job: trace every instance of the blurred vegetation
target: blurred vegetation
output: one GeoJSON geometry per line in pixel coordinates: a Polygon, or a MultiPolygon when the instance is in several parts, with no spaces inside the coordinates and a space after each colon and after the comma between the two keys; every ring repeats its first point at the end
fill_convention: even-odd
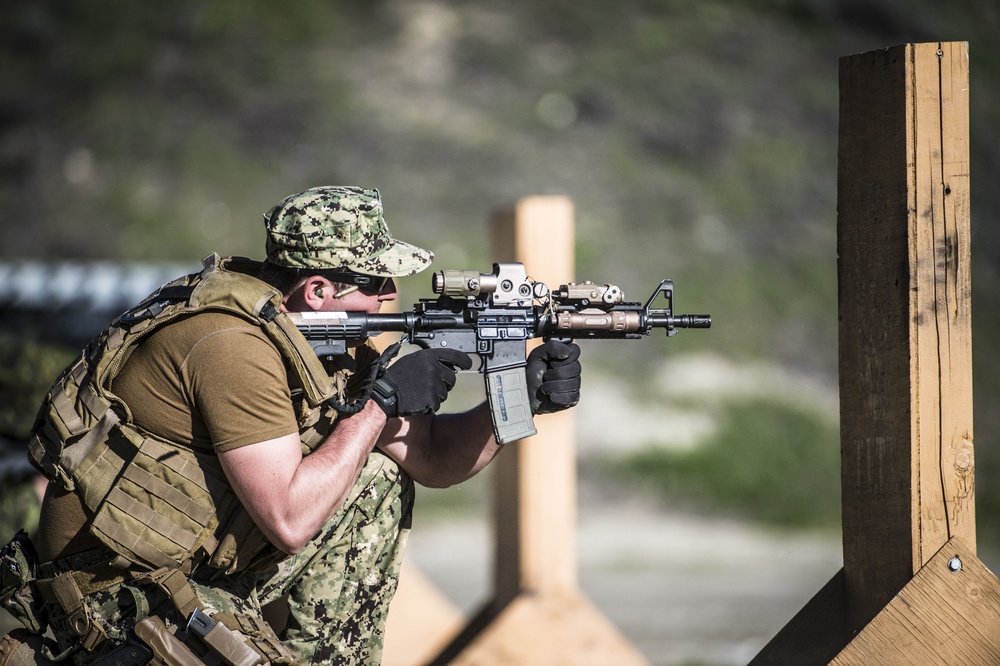
{"type": "MultiPolygon", "coordinates": [[[[309,0],[279,4],[258,0],[150,3],[37,0],[0,7],[0,208],[8,214],[0,258],[87,258],[195,262],[210,251],[261,257],[261,214],[287,194],[318,184],[362,184],[380,187],[394,233],[437,252],[439,267],[490,269],[488,210],[524,195],[567,194],[576,204],[578,277],[617,283],[633,301],[644,299],[664,276],[676,281],[678,311],[712,313],[713,330],[654,339],[587,356],[592,366],[651,379],[650,352],[674,355],[709,349],[734,361],[764,359],[837,384],[836,169],[839,57],[908,42],[961,40],[971,42],[973,245],[979,516],[1000,515],[999,412],[990,407],[1000,394],[1000,353],[991,347],[1000,327],[1000,237],[1000,194],[993,185],[1000,175],[999,6],[992,0],[751,0],[625,0],[614,5],[576,0],[475,3],[459,0],[309,0]]],[[[717,458],[733,455],[748,468],[796,479],[837,451],[830,432],[801,412],[776,406],[733,404],[720,434],[701,451],[662,460],[667,480],[682,469],[693,479],[728,474],[717,458]],[[732,448],[736,427],[747,429],[741,449],[732,448]],[[770,448],[784,451],[788,459],[766,458],[770,448]]],[[[428,293],[421,280],[402,287],[403,303],[428,293]]],[[[743,506],[747,487],[731,500],[743,506]]]]}
{"type": "MultiPolygon", "coordinates": [[[[72,353],[61,346],[10,335],[0,329],[0,459],[0,534],[0,542],[5,543],[21,528],[33,534],[37,528],[40,511],[39,495],[32,472],[13,462],[9,457],[20,442],[26,441],[38,409],[53,380],[72,359],[72,353]]],[[[18,622],[5,610],[0,610],[0,634],[19,626],[18,622]]]]}
{"type": "Polygon", "coordinates": [[[54,380],[76,354],[60,345],[11,335],[0,330],[0,429],[0,434],[14,440],[27,440],[38,409],[54,380]]]}
{"type": "Polygon", "coordinates": [[[635,482],[672,507],[682,506],[699,510],[712,509],[743,519],[749,519],[780,527],[839,527],[840,514],[839,431],[814,412],[769,400],[748,400],[727,403],[720,418],[720,429],[706,441],[691,449],[679,450],[653,446],[613,461],[611,470],[625,483],[635,482]]]}

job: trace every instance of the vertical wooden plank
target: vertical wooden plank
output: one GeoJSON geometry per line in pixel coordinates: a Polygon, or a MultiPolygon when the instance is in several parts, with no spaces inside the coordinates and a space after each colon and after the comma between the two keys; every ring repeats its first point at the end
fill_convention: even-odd
{"type": "Polygon", "coordinates": [[[838,167],[838,253],[843,532],[844,540],[844,589],[849,609],[849,626],[863,626],[912,575],[911,541],[912,531],[909,374],[908,261],[908,209],[906,70],[909,46],[846,57],[840,61],[840,121],[838,167]]]}
{"type": "Polygon", "coordinates": [[[918,362],[913,367],[913,403],[919,418],[914,420],[914,447],[919,454],[913,474],[920,498],[915,509],[913,569],[917,570],[954,535],[975,549],[974,484],[973,480],[971,314],[968,114],[968,51],[966,43],[932,43],[913,46],[913,129],[913,223],[911,235],[911,334],[918,362]]]}
{"type": "Polygon", "coordinates": [[[841,120],[838,177],[838,274],[840,285],[840,351],[845,591],[853,626],[861,626],[876,614],[940,547],[957,533],[974,545],[971,353],[968,188],[968,64],[965,44],[907,45],[841,60],[841,120]]]}
{"type": "Polygon", "coordinates": [[[864,628],[832,664],[900,663],[994,664],[1000,649],[994,625],[1000,615],[1000,584],[975,558],[975,522],[973,477],[969,145],[969,56],[967,43],[933,43],[901,46],[840,59],[840,120],[838,170],[838,260],[844,569],[761,652],[753,664],[827,663],[827,652],[864,628]],[[952,575],[944,545],[955,548],[970,568],[962,577],[952,575]]]}
{"type": "MultiPolygon", "coordinates": [[[[647,666],[645,658],[578,592],[575,550],[576,500],[575,434],[571,411],[539,417],[535,422],[538,434],[523,441],[508,444],[492,465],[495,481],[496,545],[496,588],[494,598],[476,615],[456,639],[430,663],[436,666],[478,666],[516,664],[546,666],[553,664],[647,666]]],[[[495,260],[524,262],[529,276],[553,287],[573,280],[573,206],[566,197],[529,197],[493,214],[492,226],[495,260]]]]}
{"type": "MultiPolygon", "coordinates": [[[[496,531],[496,599],[502,605],[522,592],[574,591],[577,586],[577,567],[575,553],[576,498],[575,437],[572,413],[566,412],[536,418],[537,435],[523,441],[509,444],[494,463],[496,531]]],[[[529,276],[553,287],[573,280],[574,207],[568,198],[559,196],[538,196],[521,199],[512,206],[496,211],[493,218],[493,247],[497,261],[517,261],[524,264],[529,276]]]]}
{"type": "Polygon", "coordinates": [[[943,187],[945,216],[954,221],[946,235],[946,249],[954,275],[949,281],[948,303],[950,358],[947,367],[948,384],[941,389],[942,394],[952,396],[943,433],[947,442],[941,464],[947,472],[944,477],[950,537],[960,539],[975,553],[977,549],[974,470],[972,327],[970,109],[970,56],[968,42],[941,43],[941,86],[943,141],[943,187]]]}

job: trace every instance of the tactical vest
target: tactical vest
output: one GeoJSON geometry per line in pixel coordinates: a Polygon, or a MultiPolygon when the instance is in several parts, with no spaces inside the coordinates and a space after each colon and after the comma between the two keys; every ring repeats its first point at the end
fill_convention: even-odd
{"type": "Polygon", "coordinates": [[[214,254],[205,258],[203,271],[171,281],[114,321],[57,380],[45,399],[33,429],[29,458],[48,479],[79,495],[92,516],[91,533],[129,563],[152,569],[179,569],[189,572],[203,563],[227,573],[266,566],[285,556],[267,541],[231,490],[216,455],[203,453],[143,431],[133,423],[129,407],[110,390],[119,371],[137,345],[150,334],[179,317],[207,311],[227,312],[260,326],[284,358],[295,402],[304,455],[317,446],[332,428],[337,412],[322,405],[345,390],[342,372],[331,377],[288,317],[278,311],[281,292],[254,278],[259,264],[243,258],[222,259],[214,254]]]}

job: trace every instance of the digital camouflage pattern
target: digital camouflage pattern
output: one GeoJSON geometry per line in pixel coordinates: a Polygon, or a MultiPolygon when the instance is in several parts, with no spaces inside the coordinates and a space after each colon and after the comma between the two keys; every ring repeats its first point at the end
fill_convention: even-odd
{"type": "MultiPolygon", "coordinates": [[[[153,585],[140,585],[130,582],[120,582],[83,597],[92,619],[100,624],[112,645],[119,645],[126,641],[130,629],[135,623],[151,614],[156,614],[178,624],[182,620],[163,591],[153,585]]],[[[42,656],[51,661],[57,662],[65,660],[82,666],[90,662],[93,656],[83,649],[66,613],[57,603],[45,603],[45,616],[52,638],[46,638],[42,647],[42,656]]],[[[107,561],[113,554],[110,550],[101,549],[70,556],[41,566],[41,577],[48,578],[72,571],[78,571],[107,561]]]]}
{"type": "Polygon", "coordinates": [[[310,189],[290,196],[274,207],[264,216],[266,232],[266,256],[271,263],[292,268],[330,269],[343,268],[370,275],[388,277],[403,277],[420,272],[431,263],[434,254],[416,246],[393,239],[383,216],[383,207],[378,190],[349,186],[324,186],[310,189]]]}
{"type": "Polygon", "coordinates": [[[404,550],[411,523],[414,492],[413,481],[389,458],[377,453],[371,455],[354,490],[359,490],[357,495],[301,552],[282,561],[260,587],[261,601],[266,604],[288,593],[289,621],[282,642],[302,663],[377,666],[381,661],[385,624],[390,602],[396,590],[404,550]]]}
{"type": "MultiPolygon", "coordinates": [[[[395,592],[411,520],[414,492],[413,482],[393,461],[376,451],[370,457],[342,508],[304,549],[262,574],[247,573],[208,580],[190,580],[207,614],[226,613],[261,617],[262,607],[287,595],[289,610],[287,627],[273,627],[300,664],[316,664],[376,666],[380,664],[388,605],[395,592]]],[[[173,624],[184,622],[163,591],[153,585],[139,585],[127,580],[86,596],[85,602],[114,645],[124,642],[131,626],[152,613],[173,624]]],[[[92,656],[81,649],[78,638],[59,605],[47,604],[48,619],[55,641],[48,640],[43,656],[54,661],[68,660],[82,666],[90,662],[92,656]]],[[[43,577],[82,569],[105,560],[109,551],[93,551],[44,565],[43,577]]]]}

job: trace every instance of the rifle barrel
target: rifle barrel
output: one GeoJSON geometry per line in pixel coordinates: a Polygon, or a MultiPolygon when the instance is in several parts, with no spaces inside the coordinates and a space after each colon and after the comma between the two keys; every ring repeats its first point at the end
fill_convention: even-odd
{"type": "Polygon", "coordinates": [[[668,315],[664,313],[652,313],[648,319],[649,323],[652,327],[667,328],[689,328],[706,329],[711,327],[711,316],[706,314],[668,315]]]}

